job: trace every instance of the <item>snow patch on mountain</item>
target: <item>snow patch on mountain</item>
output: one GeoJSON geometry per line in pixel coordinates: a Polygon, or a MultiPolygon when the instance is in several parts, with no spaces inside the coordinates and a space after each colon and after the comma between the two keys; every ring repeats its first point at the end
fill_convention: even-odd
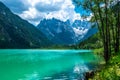
{"type": "Polygon", "coordinates": [[[88,31],[88,29],[86,29],[79,27],[78,28],[74,27],[73,26],[73,30],[75,33],[76,37],[78,37],[80,35],[85,35],[88,31]]]}
{"type": "Polygon", "coordinates": [[[59,20],[54,18],[50,19],[46,19],[42,20],[38,26],[37,26],[42,33],[43,31],[43,35],[44,33],[47,37],[48,38],[54,43],[57,44],[61,44],[66,45],[79,43],[80,41],[86,39],[85,36],[87,36],[87,38],[95,33],[93,33],[94,31],[94,30],[93,28],[90,32],[89,30],[91,29],[91,23],[86,21],[82,21],[78,20],[74,21],[75,22],[71,24],[69,20],[68,20],[65,22],[59,20]]]}

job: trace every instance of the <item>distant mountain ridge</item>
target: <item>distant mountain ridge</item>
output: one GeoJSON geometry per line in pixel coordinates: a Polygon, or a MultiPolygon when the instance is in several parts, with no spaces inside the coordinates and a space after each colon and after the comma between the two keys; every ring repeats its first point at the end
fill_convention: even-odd
{"type": "Polygon", "coordinates": [[[38,26],[37,26],[42,33],[43,31],[43,35],[44,34],[48,37],[46,38],[50,38],[48,39],[54,42],[52,43],[59,44],[69,44],[74,43],[74,40],[73,39],[75,34],[73,30],[72,31],[72,27],[69,27],[69,21],[67,22],[63,22],[59,20],[52,18],[54,19],[45,20],[47,19],[42,20],[38,26]]]}
{"type": "Polygon", "coordinates": [[[82,21],[76,20],[72,25],[68,19],[66,22],[65,22],[55,19],[56,18],[50,19],[46,19],[42,20],[38,26],[36,27],[31,24],[27,21],[22,19],[18,16],[12,13],[9,8],[7,8],[1,1],[0,4],[0,48],[40,48],[47,47],[53,45],[71,45],[81,43],[79,42],[83,41],[97,32],[97,29],[95,28],[91,28],[91,24],[89,22],[85,21],[84,22],[82,21]]]}
{"type": "Polygon", "coordinates": [[[45,19],[40,22],[37,27],[38,27],[41,32],[47,36],[48,39],[49,37],[49,40],[56,44],[61,45],[59,44],[64,45],[69,45],[76,44],[84,40],[85,39],[86,39],[91,36],[97,32],[97,29],[95,28],[91,28],[91,24],[89,23],[90,22],[77,20],[71,25],[69,20],[68,20],[65,22],[58,20],[54,18],[51,19],[45,19]]]}
{"type": "Polygon", "coordinates": [[[35,27],[31,24],[27,22],[28,21],[22,19],[18,16],[12,13],[9,8],[7,8],[1,1],[0,4],[0,48],[37,48],[47,46],[51,44],[51,42],[47,39],[43,33],[42,33],[35,27]]]}

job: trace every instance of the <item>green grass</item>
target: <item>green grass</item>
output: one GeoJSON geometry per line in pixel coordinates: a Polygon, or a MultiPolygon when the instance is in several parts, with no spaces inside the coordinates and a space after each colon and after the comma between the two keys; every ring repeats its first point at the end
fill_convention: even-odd
{"type": "Polygon", "coordinates": [[[88,80],[120,80],[120,52],[118,55],[114,56],[112,56],[112,57],[109,62],[109,63],[104,66],[101,70],[102,71],[96,72],[95,76],[91,79],[88,80]]]}
{"type": "Polygon", "coordinates": [[[98,48],[100,49],[94,49],[94,53],[99,55],[103,55],[103,48],[98,48]]]}

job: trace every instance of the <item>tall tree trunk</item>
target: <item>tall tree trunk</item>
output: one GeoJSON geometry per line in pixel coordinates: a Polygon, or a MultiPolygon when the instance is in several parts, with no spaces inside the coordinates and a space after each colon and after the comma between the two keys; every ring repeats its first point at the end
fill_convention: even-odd
{"type": "Polygon", "coordinates": [[[120,2],[118,0],[117,3],[118,1],[117,5],[117,9],[118,7],[116,14],[116,40],[115,51],[116,53],[119,52],[119,47],[120,43],[119,39],[120,41],[120,13],[119,6],[120,2]]]}
{"type": "Polygon", "coordinates": [[[105,55],[106,59],[106,62],[109,60],[110,56],[111,53],[109,52],[111,51],[110,48],[111,44],[110,46],[110,32],[108,22],[108,8],[107,10],[108,5],[107,0],[105,0],[105,27],[106,33],[105,31],[106,35],[105,33],[106,37],[106,43],[105,41],[106,46],[106,51],[105,55]]]}
{"type": "Polygon", "coordinates": [[[118,48],[117,46],[119,52],[120,48],[120,0],[118,3],[118,48]]]}
{"type": "Polygon", "coordinates": [[[109,21],[111,28],[111,35],[112,39],[111,37],[112,40],[112,44],[111,45],[115,52],[116,39],[115,38],[115,30],[114,25],[112,21],[112,20],[109,21]]]}
{"type": "MultiPolygon", "coordinates": [[[[107,32],[108,32],[107,28],[104,24],[104,19],[103,19],[100,7],[100,4],[99,3],[97,4],[98,8],[98,12],[100,17],[101,27],[103,35],[103,39],[104,53],[104,58],[106,62],[107,63],[109,59],[109,53],[108,48],[107,35],[108,35],[107,32]]],[[[106,22],[107,22],[107,21],[106,20],[106,22]]]]}

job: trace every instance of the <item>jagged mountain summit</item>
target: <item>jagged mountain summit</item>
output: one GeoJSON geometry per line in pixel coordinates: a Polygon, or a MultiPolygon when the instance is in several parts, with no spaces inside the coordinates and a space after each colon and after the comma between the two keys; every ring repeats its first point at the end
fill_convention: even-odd
{"type": "Polygon", "coordinates": [[[1,1],[0,4],[0,48],[39,48],[52,45],[71,45],[79,43],[84,40],[91,36],[97,32],[97,28],[92,28],[90,23],[86,21],[75,20],[74,23],[71,24],[69,20],[68,20],[65,22],[58,20],[54,18],[50,19],[43,19],[37,27],[34,26],[27,21],[22,19],[18,16],[17,15],[12,13],[10,9],[5,6],[1,1]]]}
{"type": "Polygon", "coordinates": [[[49,40],[56,44],[69,45],[76,44],[84,40],[85,39],[86,39],[98,31],[97,30],[96,28],[91,28],[91,23],[90,23],[86,21],[75,20],[74,23],[71,24],[69,20],[68,20],[65,22],[58,20],[54,18],[50,19],[45,19],[40,22],[37,27],[38,27],[41,32],[46,35],[49,40]]]}

